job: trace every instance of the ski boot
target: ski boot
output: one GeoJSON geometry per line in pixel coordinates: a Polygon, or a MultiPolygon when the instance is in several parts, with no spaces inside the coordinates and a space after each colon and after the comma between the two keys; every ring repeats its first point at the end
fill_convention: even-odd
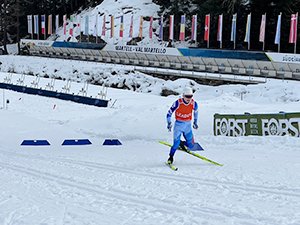
{"type": "Polygon", "coordinates": [[[168,160],[168,164],[172,164],[173,162],[173,156],[171,154],[168,160]]]}
{"type": "Polygon", "coordinates": [[[186,151],[187,149],[187,147],[183,144],[186,142],[181,140],[180,143],[180,145],[179,145],[181,149],[181,150],[186,151]]]}

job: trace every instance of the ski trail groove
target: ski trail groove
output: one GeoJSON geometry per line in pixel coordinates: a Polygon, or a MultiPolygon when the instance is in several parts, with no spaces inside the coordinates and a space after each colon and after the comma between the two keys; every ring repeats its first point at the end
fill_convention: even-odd
{"type": "MultiPolygon", "coordinates": [[[[56,157],[50,156],[52,157],[46,156],[48,157],[32,155],[29,156],[24,154],[18,153],[10,153],[6,152],[5,154],[15,157],[19,156],[23,158],[26,158],[31,160],[36,159],[47,162],[51,159],[53,162],[62,163],[60,162],[68,163],[71,165],[77,165],[87,167],[96,168],[94,169],[113,171],[133,175],[144,177],[146,176],[152,178],[161,179],[179,182],[192,182],[194,181],[201,182],[202,185],[213,186],[213,187],[222,185],[230,189],[234,189],[238,190],[256,192],[267,193],[279,195],[295,197],[300,198],[300,189],[296,189],[286,188],[283,191],[282,188],[271,186],[265,187],[267,186],[262,186],[251,184],[237,184],[232,182],[224,181],[217,181],[205,179],[197,177],[178,175],[175,176],[167,174],[158,174],[153,172],[149,172],[138,170],[133,170],[129,168],[117,166],[112,165],[102,164],[95,162],[79,161],[72,159],[67,159],[56,157]],[[34,158],[31,157],[34,156],[34,158]]],[[[3,153],[2,150],[0,153],[3,153]]]]}
{"type": "MultiPolygon", "coordinates": [[[[65,177],[43,172],[29,168],[24,167],[20,165],[17,165],[0,162],[0,165],[5,168],[12,170],[16,172],[25,174],[33,177],[37,177],[48,182],[55,182],[63,186],[76,187],[77,189],[102,196],[108,197],[112,199],[118,199],[122,201],[126,202],[130,201],[136,208],[145,207],[151,207],[151,210],[157,209],[155,210],[163,211],[168,213],[176,210],[176,212],[184,214],[189,213],[196,217],[204,218],[209,219],[212,215],[216,219],[221,221],[228,217],[228,216],[232,217],[233,215],[237,220],[238,218],[242,224],[245,220],[249,219],[253,220],[253,215],[247,213],[228,211],[225,209],[219,208],[216,213],[216,208],[213,207],[201,206],[201,212],[198,208],[194,208],[188,205],[180,207],[174,207],[177,203],[169,199],[167,200],[158,200],[153,196],[147,196],[147,198],[140,196],[135,193],[130,193],[125,191],[121,191],[114,188],[107,190],[103,190],[102,186],[98,184],[89,184],[73,180],[65,177]],[[149,203],[149,198],[151,200],[149,203]]],[[[268,218],[259,217],[255,219],[260,221],[271,222],[268,218]]],[[[278,221],[274,219],[274,224],[278,221]]]]}

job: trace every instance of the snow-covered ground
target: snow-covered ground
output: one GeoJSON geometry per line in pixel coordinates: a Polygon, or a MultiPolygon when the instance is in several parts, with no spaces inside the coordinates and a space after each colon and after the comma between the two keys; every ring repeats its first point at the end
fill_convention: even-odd
{"type": "MultiPolygon", "coordinates": [[[[5,99],[10,99],[7,108],[0,111],[0,224],[6,225],[59,224],[126,224],[130,225],[151,224],[204,224],[215,225],[222,224],[275,225],[300,224],[300,194],[299,181],[300,161],[300,138],[287,136],[281,137],[270,136],[264,137],[251,136],[245,137],[222,137],[213,135],[213,113],[257,113],[298,112],[300,95],[299,81],[268,80],[266,84],[252,85],[227,85],[216,87],[202,86],[188,80],[166,81],[141,74],[127,73],[128,68],[119,68],[113,65],[96,64],[85,62],[14,56],[0,56],[1,66],[0,79],[2,83],[9,68],[13,68],[12,82],[16,83],[22,72],[66,78],[70,77],[82,82],[89,76],[83,74],[86,72],[109,84],[126,79],[130,87],[135,82],[138,86],[137,91],[108,88],[107,98],[116,101],[113,107],[101,108],[50,98],[0,90],[0,107],[5,99]],[[161,90],[165,88],[179,92],[187,84],[192,84],[196,91],[194,98],[199,104],[199,129],[194,131],[195,140],[201,144],[205,150],[198,153],[225,166],[220,167],[194,157],[183,152],[177,152],[175,156],[175,165],[179,168],[176,173],[163,164],[168,158],[169,148],[160,144],[158,140],[172,143],[172,133],[168,132],[166,126],[166,113],[170,106],[179,97],[173,95],[166,97],[160,96],[161,90]],[[70,147],[61,145],[65,139],[90,139],[92,145],[70,147]],[[29,139],[48,140],[51,145],[38,147],[20,146],[21,142],[29,139]],[[104,139],[116,139],[123,143],[119,146],[103,146],[104,139]],[[112,75],[111,71],[118,71],[117,75],[112,75]]],[[[89,85],[88,96],[95,96],[102,90],[101,86],[89,85]]],[[[71,92],[76,93],[83,87],[83,83],[72,82],[71,92]]],[[[55,89],[60,91],[67,81],[56,80],[55,89]]],[[[50,78],[41,78],[39,86],[44,89],[50,78]]],[[[25,83],[29,86],[36,77],[26,76],[25,83]]]]}

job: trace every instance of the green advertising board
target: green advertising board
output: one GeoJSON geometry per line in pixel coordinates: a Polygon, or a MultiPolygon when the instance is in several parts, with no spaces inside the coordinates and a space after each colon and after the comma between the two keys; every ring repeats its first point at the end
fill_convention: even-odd
{"type": "Polygon", "coordinates": [[[243,114],[214,114],[214,135],[230,136],[234,137],[241,136],[257,135],[258,136],[266,136],[270,135],[275,136],[280,136],[289,135],[299,137],[300,132],[299,128],[300,118],[300,113],[287,113],[265,114],[251,114],[247,113],[243,114]]]}

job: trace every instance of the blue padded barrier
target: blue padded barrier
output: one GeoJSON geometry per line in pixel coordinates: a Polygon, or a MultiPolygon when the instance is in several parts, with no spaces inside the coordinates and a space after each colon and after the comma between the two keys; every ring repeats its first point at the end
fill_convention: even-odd
{"type": "Polygon", "coordinates": [[[72,139],[68,140],[63,140],[65,141],[61,144],[64,145],[88,145],[93,144],[89,141],[91,140],[85,139],[72,139]]]}
{"type": "Polygon", "coordinates": [[[103,144],[104,145],[122,145],[122,143],[117,139],[106,139],[103,144]]]}
{"type": "Polygon", "coordinates": [[[46,140],[23,140],[23,143],[22,141],[21,145],[25,145],[29,146],[27,145],[33,146],[37,146],[50,145],[50,143],[46,140]]]}

